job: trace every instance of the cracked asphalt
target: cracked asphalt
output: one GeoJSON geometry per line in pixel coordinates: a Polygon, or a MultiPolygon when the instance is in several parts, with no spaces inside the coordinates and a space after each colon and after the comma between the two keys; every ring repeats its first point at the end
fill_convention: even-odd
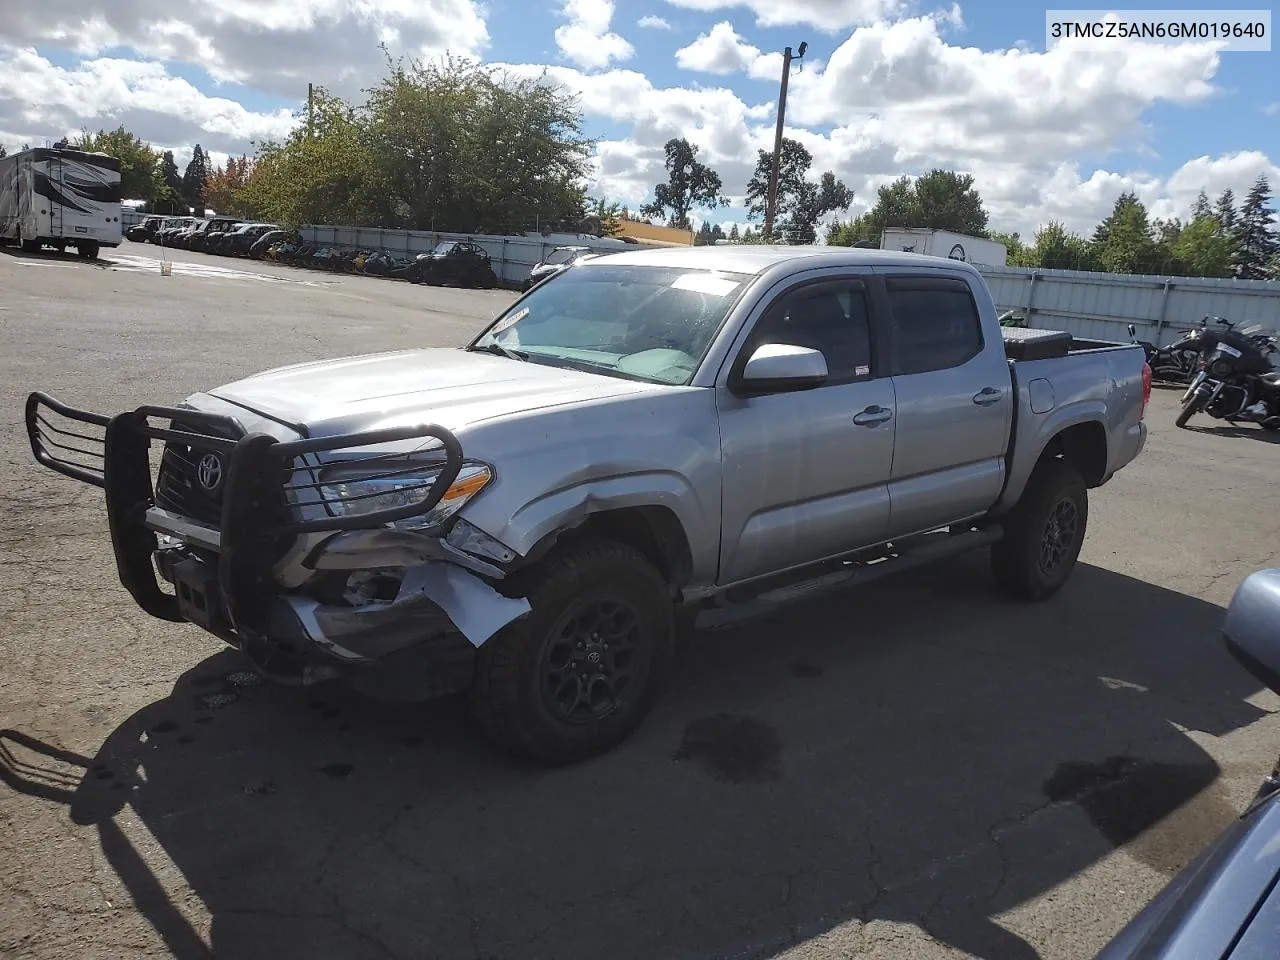
{"type": "Polygon", "coordinates": [[[1280,750],[1279,703],[1226,656],[1218,634],[1223,606],[1245,574],[1278,561],[1274,485],[1280,449],[1257,429],[1174,429],[1175,393],[1156,391],[1145,455],[1092,497],[1089,536],[1073,582],[1048,605],[1011,605],[992,589],[982,556],[970,556],[695,638],[682,650],[672,686],[636,737],[606,757],[571,769],[533,769],[493,751],[454,701],[414,707],[379,705],[334,688],[282,689],[256,683],[237,654],[194,628],[153,621],[135,607],[115,578],[100,493],[36,466],[21,427],[21,403],[31,388],[104,412],[163,402],[278,364],[385,349],[460,343],[513,295],[447,290],[177,253],[173,277],[160,276],[156,247],[125,244],[98,263],[0,252],[0,957],[28,960],[64,958],[579,958],[1074,958],[1091,956],[1245,805],[1280,750]]]}

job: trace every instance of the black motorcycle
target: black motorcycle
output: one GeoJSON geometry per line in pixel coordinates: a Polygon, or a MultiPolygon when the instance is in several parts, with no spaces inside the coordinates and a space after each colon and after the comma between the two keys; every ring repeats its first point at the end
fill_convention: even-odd
{"type": "MultiPolygon", "coordinates": [[[[1164,347],[1157,347],[1149,342],[1135,341],[1141,343],[1147,353],[1147,361],[1152,370],[1153,380],[1168,383],[1187,383],[1195,376],[1201,357],[1216,344],[1223,332],[1230,332],[1235,325],[1225,318],[1205,316],[1196,327],[1187,331],[1176,342],[1164,347]],[[1215,321],[1215,326],[1223,329],[1209,328],[1209,320],[1215,321]]],[[[1130,325],[1130,337],[1134,337],[1134,327],[1130,325]]]]}
{"type": "Polygon", "coordinates": [[[1252,327],[1242,331],[1228,330],[1201,359],[1198,372],[1182,399],[1182,408],[1175,422],[1182,429],[1195,414],[1201,413],[1229,422],[1255,422],[1268,430],[1280,430],[1280,371],[1273,370],[1271,358],[1280,343],[1279,337],[1258,327],[1252,327]]]}

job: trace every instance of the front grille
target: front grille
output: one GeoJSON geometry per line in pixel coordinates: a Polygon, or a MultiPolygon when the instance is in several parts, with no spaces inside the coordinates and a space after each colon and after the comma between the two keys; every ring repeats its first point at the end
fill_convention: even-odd
{"type": "MultiPolygon", "coordinates": [[[[221,470],[221,480],[212,492],[199,482],[199,462],[210,450],[171,441],[166,441],[157,480],[155,499],[157,507],[216,528],[220,526],[222,511],[222,495],[228,468],[228,457],[224,454],[218,454],[221,470]]],[[[208,426],[196,427],[174,421],[171,428],[196,433],[214,433],[208,426]]]]}

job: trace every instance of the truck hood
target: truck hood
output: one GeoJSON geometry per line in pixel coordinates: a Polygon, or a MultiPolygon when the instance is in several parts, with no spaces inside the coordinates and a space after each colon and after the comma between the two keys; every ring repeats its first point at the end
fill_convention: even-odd
{"type": "Polygon", "coordinates": [[[435,348],[402,351],[299,364],[270,370],[208,391],[210,395],[295,427],[304,427],[311,436],[328,436],[378,428],[434,422],[454,431],[476,422],[542,408],[633,395],[660,389],[653,385],[451,348],[435,348]]]}

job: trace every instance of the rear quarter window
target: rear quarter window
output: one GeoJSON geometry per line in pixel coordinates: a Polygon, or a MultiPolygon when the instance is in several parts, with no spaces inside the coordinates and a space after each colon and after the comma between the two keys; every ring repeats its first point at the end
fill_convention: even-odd
{"type": "Polygon", "coordinates": [[[971,291],[962,280],[927,278],[889,278],[886,283],[893,326],[897,374],[906,375],[953,368],[963,365],[981,352],[984,344],[980,316],[971,291]]]}

